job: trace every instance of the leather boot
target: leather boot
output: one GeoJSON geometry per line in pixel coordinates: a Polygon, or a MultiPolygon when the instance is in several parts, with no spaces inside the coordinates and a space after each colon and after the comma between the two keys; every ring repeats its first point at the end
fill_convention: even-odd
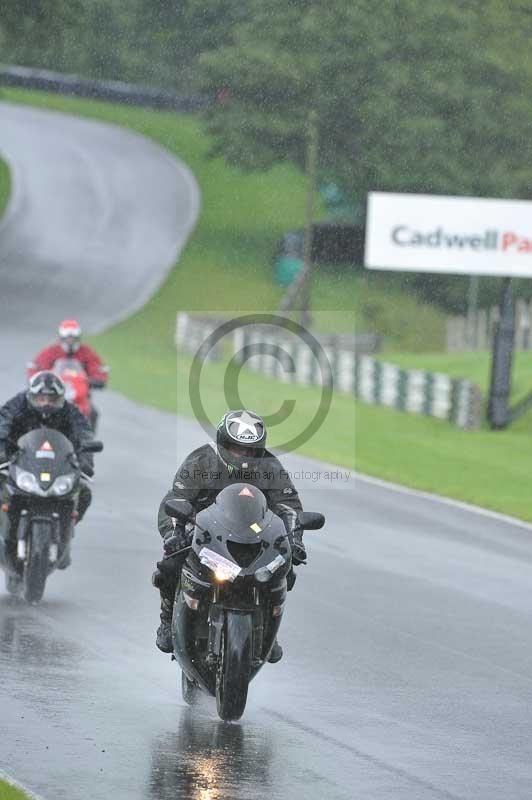
{"type": "Polygon", "coordinates": [[[157,630],[156,645],[163,653],[172,653],[173,649],[172,632],[171,627],[173,608],[173,601],[161,593],[161,603],[160,624],[157,630]]]}
{"type": "Polygon", "coordinates": [[[283,654],[283,650],[281,646],[278,642],[276,637],[274,641],[273,645],[268,658],[268,663],[276,663],[281,660],[283,654]]]}

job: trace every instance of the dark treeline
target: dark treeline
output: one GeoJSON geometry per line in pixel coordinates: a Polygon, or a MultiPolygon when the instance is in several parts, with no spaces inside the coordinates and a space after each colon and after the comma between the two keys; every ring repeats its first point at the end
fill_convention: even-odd
{"type": "MultiPolygon", "coordinates": [[[[311,109],[319,120],[319,182],[335,184],[353,206],[364,208],[367,190],[398,191],[529,199],[532,195],[532,0],[509,4],[502,0],[327,0],[157,0],[5,0],[0,5],[0,61],[30,66],[40,66],[95,78],[122,79],[182,92],[203,90],[220,98],[204,119],[216,153],[241,169],[264,169],[285,159],[304,166],[308,115],[311,109]]],[[[405,282],[419,286],[438,304],[459,308],[464,292],[455,279],[405,278],[405,282]]]]}
{"type": "Polygon", "coordinates": [[[185,89],[189,76],[190,52],[177,48],[176,35],[179,14],[170,10],[177,4],[148,0],[7,0],[0,4],[0,52],[2,62],[28,66],[42,67],[91,78],[123,80],[161,87],[185,89]]]}

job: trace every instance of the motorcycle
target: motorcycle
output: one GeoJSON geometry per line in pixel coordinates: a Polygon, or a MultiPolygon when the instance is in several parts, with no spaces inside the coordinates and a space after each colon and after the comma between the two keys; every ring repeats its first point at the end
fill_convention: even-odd
{"type": "MultiPolygon", "coordinates": [[[[0,474],[5,475],[7,500],[2,506],[5,519],[4,530],[0,540],[0,562],[6,574],[6,589],[12,596],[22,595],[28,603],[37,604],[41,601],[48,575],[56,569],[64,569],[70,564],[70,543],[74,533],[74,525],[77,518],[77,503],[81,480],[91,480],[81,470],[78,459],[70,440],[58,431],[42,426],[25,434],[18,440],[16,453],[10,461],[0,465],[0,474]]],[[[94,453],[103,451],[103,444],[97,440],[86,444],[81,452],[94,453]]]]}
{"type": "Polygon", "coordinates": [[[66,391],[65,395],[67,400],[76,405],[83,415],[87,417],[94,433],[96,431],[97,421],[99,415],[91,400],[91,390],[105,388],[105,381],[92,378],[89,378],[82,364],[76,358],[59,359],[54,363],[53,370],[61,379],[65,385],[66,391]]]}
{"type": "MultiPolygon", "coordinates": [[[[267,660],[279,630],[287,591],[287,578],[293,582],[291,545],[283,521],[268,509],[264,515],[265,497],[256,487],[241,483],[232,485],[223,490],[229,497],[222,510],[216,502],[196,515],[192,543],[183,566],[173,609],[172,631],[174,650],[173,657],[182,669],[182,698],[190,705],[195,704],[201,691],[216,698],[217,713],[222,720],[238,720],[245,710],[249,684],[267,660]]],[[[185,525],[193,520],[194,508],[185,500],[170,499],[165,504],[165,512],[185,525]]],[[[297,526],[301,530],[320,529],[324,523],[324,515],[312,512],[299,512],[297,526]]]]}

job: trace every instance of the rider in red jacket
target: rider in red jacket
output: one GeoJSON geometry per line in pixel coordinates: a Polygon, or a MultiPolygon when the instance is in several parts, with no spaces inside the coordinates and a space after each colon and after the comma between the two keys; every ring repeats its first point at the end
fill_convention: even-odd
{"type": "Polygon", "coordinates": [[[107,382],[109,370],[104,364],[96,352],[87,345],[81,343],[81,328],[76,320],[65,320],[60,323],[58,330],[59,341],[45,348],[38,353],[34,360],[28,364],[28,377],[41,370],[53,370],[55,362],[66,357],[74,358],[80,362],[85,370],[92,386],[96,388],[103,388],[107,382]]]}

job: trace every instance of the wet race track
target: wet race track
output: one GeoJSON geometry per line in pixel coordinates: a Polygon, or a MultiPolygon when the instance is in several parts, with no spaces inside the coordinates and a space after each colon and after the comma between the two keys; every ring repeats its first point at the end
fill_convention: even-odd
{"type": "MultiPolygon", "coordinates": [[[[209,699],[191,711],[181,701],[177,667],[153,647],[159,600],[149,578],[161,545],[154,521],[158,504],[181,457],[204,439],[196,424],[141,407],[111,392],[98,397],[106,450],[98,458],[94,502],[74,541],[72,568],[51,576],[42,605],[33,609],[0,594],[0,766],[46,800],[176,800],[249,800],[267,798],[407,800],[529,798],[532,773],[530,731],[532,700],[532,530],[348,475],[313,481],[321,465],[291,456],[287,464],[295,474],[305,469],[307,478],[297,480],[305,507],[326,512],[326,531],[307,534],[309,565],[302,567],[280,631],[286,657],[277,665],[266,665],[251,686],[247,710],[240,724],[221,724],[209,699]]],[[[20,387],[25,362],[61,317],[74,312],[95,329],[137,305],[140,286],[152,289],[160,282],[191,227],[199,206],[195,184],[185,169],[153,145],[109,127],[0,104],[0,150],[15,162],[20,179],[16,202],[0,232],[0,264],[3,342],[0,362],[5,398],[20,387]],[[131,219],[151,215],[160,221],[137,242],[135,266],[117,245],[131,219]],[[127,185],[120,197],[120,158],[146,159],[142,193],[127,185]],[[92,269],[86,295],[74,276],[64,276],[78,265],[73,251],[92,269]],[[63,231],[61,201],[69,208],[69,228],[63,231]],[[97,307],[94,298],[105,279],[105,300],[97,307]],[[61,177],[61,186],[48,187],[54,175],[61,177]],[[143,283],[143,262],[150,275],[143,283]],[[65,167],[53,170],[54,158],[65,167]]]]}

